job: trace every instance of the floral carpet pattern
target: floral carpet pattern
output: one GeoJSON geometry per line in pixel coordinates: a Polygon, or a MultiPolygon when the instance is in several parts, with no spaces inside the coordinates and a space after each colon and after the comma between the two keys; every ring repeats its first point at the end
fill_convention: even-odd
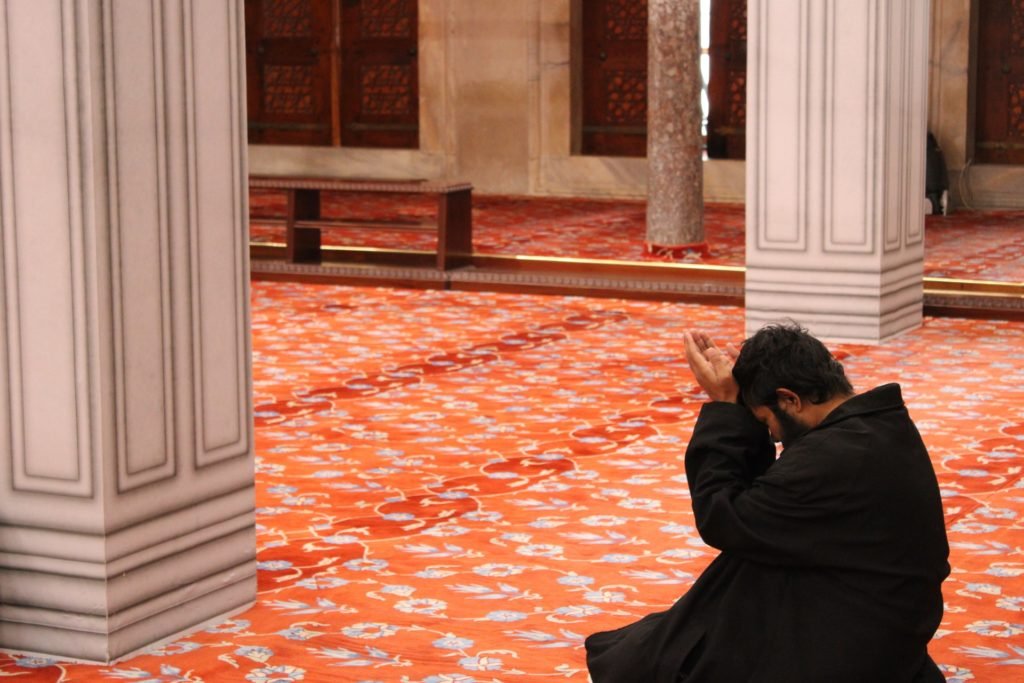
{"type": "MultiPolygon", "coordinates": [[[[743,310],[678,303],[254,282],[252,295],[257,461],[258,604],[235,618],[113,665],[64,664],[44,657],[0,655],[0,676],[21,682],[124,681],[159,683],[418,682],[422,683],[587,681],[582,640],[590,633],[619,626],[674,603],[717,553],[703,544],[695,529],[681,458],[703,398],[680,354],[684,330],[701,329],[722,340],[738,340],[743,330],[743,310]]],[[[835,347],[857,389],[898,380],[932,455],[944,497],[952,553],[944,619],[930,650],[950,682],[1024,681],[1024,323],[928,318],[923,327],[879,347],[847,345],[835,347]]]]}
{"type": "MultiPolygon", "coordinates": [[[[520,255],[640,261],[658,260],[644,253],[645,223],[645,201],[633,200],[492,196],[474,196],[474,248],[477,253],[491,255],[520,255]]],[[[1024,211],[962,211],[946,216],[926,216],[925,276],[1012,282],[1024,282],[1024,211]]],[[[437,208],[430,197],[327,193],[324,197],[323,217],[349,220],[370,219],[409,223],[432,220],[437,208]]],[[[682,260],[711,265],[743,265],[745,261],[745,218],[743,205],[708,203],[705,208],[705,231],[711,254],[703,256],[693,252],[682,260]]],[[[333,228],[323,231],[323,244],[432,251],[435,247],[435,234],[427,232],[333,228]]],[[[251,193],[252,242],[284,242],[284,228],[265,219],[284,216],[284,194],[259,189],[251,193]]]]}

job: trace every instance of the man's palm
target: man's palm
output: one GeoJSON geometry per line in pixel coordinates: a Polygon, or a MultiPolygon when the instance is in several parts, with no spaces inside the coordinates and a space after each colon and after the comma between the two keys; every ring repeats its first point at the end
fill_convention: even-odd
{"type": "Polygon", "coordinates": [[[728,344],[725,350],[718,348],[709,336],[701,332],[686,332],[684,337],[686,356],[691,370],[697,381],[713,401],[738,402],[739,388],[732,374],[732,369],[738,356],[738,349],[728,344]]]}

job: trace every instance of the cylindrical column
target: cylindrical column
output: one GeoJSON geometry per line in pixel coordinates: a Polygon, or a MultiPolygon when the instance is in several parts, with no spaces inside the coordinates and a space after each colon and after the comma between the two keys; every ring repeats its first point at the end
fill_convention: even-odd
{"type": "Polygon", "coordinates": [[[255,600],[254,480],[249,336],[243,10],[241,0],[31,0],[3,0],[0,9],[0,389],[0,647],[105,662],[243,608],[255,600]]]}
{"type": "Polygon", "coordinates": [[[750,0],[748,7],[747,186],[747,255],[746,290],[747,330],[751,333],[767,322],[788,317],[802,323],[819,336],[835,340],[876,342],[922,323],[929,0],[873,0],[861,2],[809,2],[805,0],[750,0]]]}
{"type": "Polygon", "coordinates": [[[703,198],[701,113],[700,34],[699,0],[648,0],[648,123],[647,127],[648,189],[646,247],[649,254],[679,258],[692,251],[704,253],[707,249],[703,226],[703,198]]]}

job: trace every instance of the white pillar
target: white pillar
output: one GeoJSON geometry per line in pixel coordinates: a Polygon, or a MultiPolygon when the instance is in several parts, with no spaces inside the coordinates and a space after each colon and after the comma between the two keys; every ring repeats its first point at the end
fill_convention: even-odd
{"type": "Polygon", "coordinates": [[[254,483],[247,274],[243,11],[241,0],[3,0],[0,9],[0,456],[0,647],[96,661],[107,661],[245,607],[255,598],[254,483]]]}
{"type": "Polygon", "coordinates": [[[748,7],[747,220],[746,328],[750,334],[768,321],[790,316],[823,338],[873,343],[921,324],[922,292],[929,0],[751,0],[748,7]]]}

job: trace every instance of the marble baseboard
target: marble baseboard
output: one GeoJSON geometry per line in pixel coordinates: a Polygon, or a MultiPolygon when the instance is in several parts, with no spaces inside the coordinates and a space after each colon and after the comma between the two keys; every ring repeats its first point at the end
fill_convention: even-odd
{"type": "MultiPolygon", "coordinates": [[[[852,314],[842,315],[818,312],[801,314],[797,320],[815,336],[829,343],[878,344],[920,326],[923,319],[922,301],[918,300],[887,312],[881,316],[861,315],[852,314]]],[[[748,308],[746,312],[746,334],[751,335],[766,324],[779,321],[779,317],[772,312],[748,308]]]]}
{"type": "Polygon", "coordinates": [[[150,645],[217,623],[253,605],[256,593],[256,570],[254,558],[195,582],[105,617],[77,614],[55,609],[30,608],[12,605],[0,605],[0,649],[90,662],[109,663],[150,645]]]}
{"type": "Polygon", "coordinates": [[[1024,209],[1024,166],[996,165],[977,165],[962,169],[953,169],[950,173],[950,193],[953,206],[974,209],[1024,209]]]}
{"type": "MultiPolygon", "coordinates": [[[[476,257],[476,265],[444,272],[431,267],[330,263],[319,265],[289,264],[279,260],[256,259],[252,263],[253,279],[289,280],[358,285],[529,292],[591,296],[609,296],[671,301],[687,301],[742,306],[760,291],[768,307],[774,304],[776,288],[787,287],[791,298],[800,301],[810,294],[829,295],[849,301],[840,318],[859,320],[858,325],[881,314],[882,324],[865,323],[875,331],[851,338],[864,343],[870,338],[882,339],[900,333],[910,310],[918,310],[923,303],[925,315],[938,316],[1024,319],[1024,289],[1017,283],[985,283],[925,278],[923,286],[911,266],[879,276],[849,274],[846,282],[827,286],[807,280],[814,274],[797,272],[758,283],[755,276],[748,279],[744,268],[693,266],[658,263],[605,262],[535,258],[476,257]]],[[[830,325],[837,321],[824,319],[830,325]]]]}
{"type": "Polygon", "coordinates": [[[252,175],[281,175],[337,177],[365,177],[395,179],[424,178],[429,179],[443,177],[445,161],[442,154],[413,150],[267,145],[249,145],[249,170],[252,175]]]}
{"type": "Polygon", "coordinates": [[[171,634],[198,627],[215,616],[255,600],[255,519],[251,486],[104,535],[60,529],[5,525],[0,528],[0,648],[30,651],[50,656],[107,662],[171,634]]]}

